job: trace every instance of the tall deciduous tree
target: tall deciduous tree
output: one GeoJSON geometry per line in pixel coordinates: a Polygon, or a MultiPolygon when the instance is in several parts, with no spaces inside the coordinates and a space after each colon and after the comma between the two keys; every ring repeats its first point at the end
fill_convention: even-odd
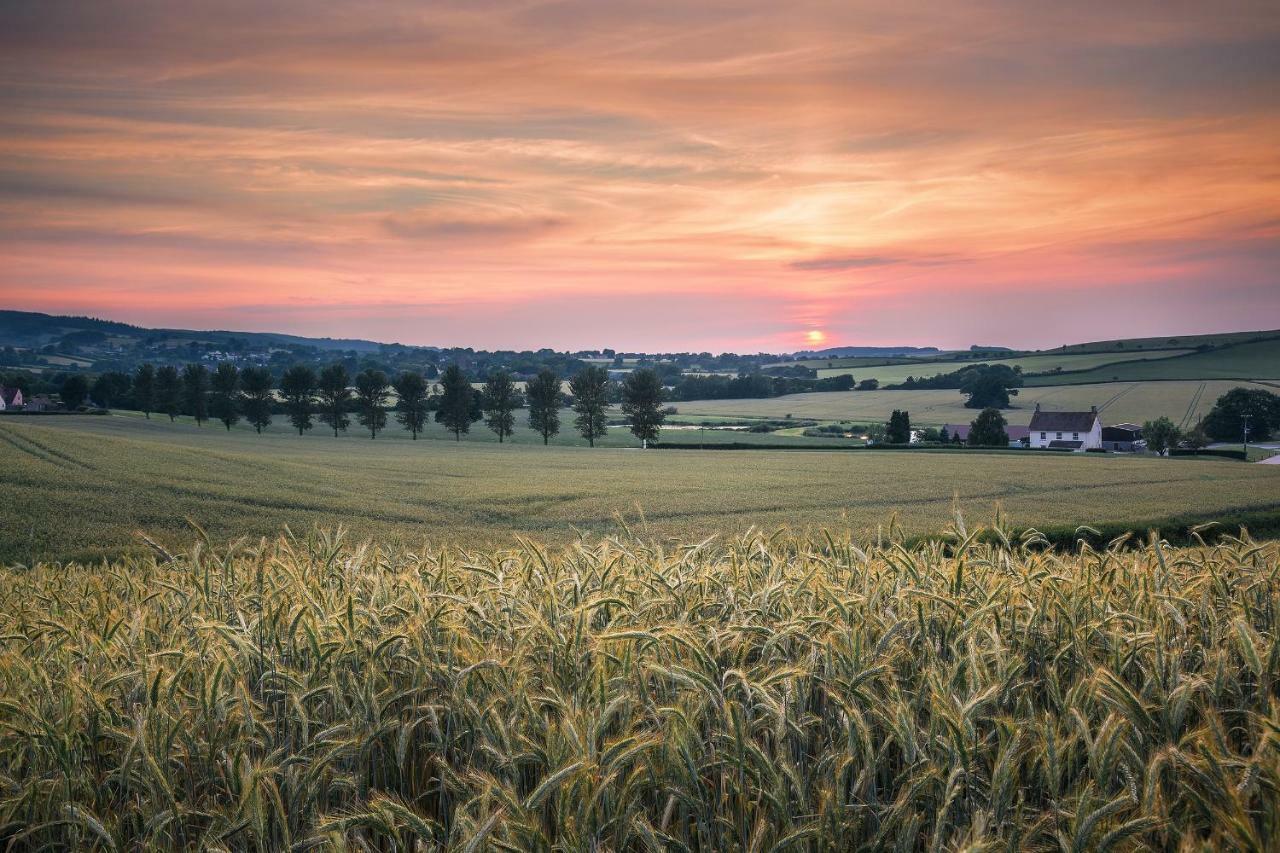
{"type": "Polygon", "coordinates": [[[267,367],[250,367],[241,372],[242,408],[247,420],[259,434],[272,422],[273,376],[267,367]]]}
{"type": "Polygon", "coordinates": [[[221,362],[212,375],[212,393],[210,399],[210,411],[216,419],[223,423],[228,432],[241,418],[239,400],[240,372],[236,366],[228,362],[221,362]]]}
{"type": "Polygon", "coordinates": [[[893,444],[909,444],[911,439],[911,431],[909,413],[904,410],[894,409],[886,426],[886,442],[893,444]]]}
{"type": "Polygon", "coordinates": [[[156,407],[157,411],[167,414],[173,422],[181,410],[182,392],[182,379],[176,367],[172,365],[163,365],[156,371],[155,386],[156,407]]]}
{"type": "Polygon", "coordinates": [[[580,434],[588,440],[590,446],[594,447],[594,441],[608,432],[605,413],[608,405],[609,387],[609,379],[607,370],[599,366],[587,366],[571,379],[570,388],[574,399],[573,408],[576,414],[575,425],[580,434]]]}
{"type": "Polygon", "coordinates": [[[507,436],[512,435],[515,421],[514,410],[516,406],[516,390],[510,375],[504,370],[497,370],[490,373],[483,391],[483,408],[487,425],[498,437],[501,444],[507,436]]]}
{"type": "Polygon", "coordinates": [[[283,373],[280,385],[280,390],[288,417],[293,427],[298,430],[299,436],[313,427],[312,418],[317,381],[315,372],[308,365],[294,365],[283,373]]]}
{"type": "Polygon", "coordinates": [[[371,439],[375,439],[378,432],[385,428],[387,421],[387,406],[390,387],[385,373],[375,369],[365,369],[356,378],[356,398],[359,422],[370,431],[371,439]]]}
{"type": "Polygon", "coordinates": [[[1171,448],[1176,446],[1181,436],[1179,429],[1168,417],[1162,416],[1153,420],[1145,422],[1142,427],[1142,437],[1146,442],[1149,449],[1160,455],[1164,455],[1171,448]]]}
{"type": "Polygon", "coordinates": [[[1220,441],[1239,441],[1243,439],[1244,427],[1248,424],[1250,438],[1259,441],[1268,439],[1272,433],[1280,429],[1280,395],[1263,390],[1238,387],[1232,389],[1217,399],[1214,406],[1202,422],[1205,431],[1210,437],[1220,441]]]}
{"type": "Polygon", "coordinates": [[[665,414],[662,410],[663,390],[660,378],[654,370],[646,368],[636,370],[628,375],[622,386],[622,412],[628,417],[631,431],[635,437],[645,443],[657,441],[661,427],[665,419],[665,414]]]}
{"type": "Polygon", "coordinates": [[[1006,429],[1007,421],[996,407],[985,408],[971,423],[968,438],[968,445],[982,447],[1008,447],[1009,439],[1006,429]]]}
{"type": "Polygon", "coordinates": [[[549,438],[557,434],[560,427],[561,379],[553,370],[543,368],[538,374],[526,387],[526,396],[529,408],[529,426],[543,437],[545,445],[549,443],[549,438]]]}
{"type": "Polygon", "coordinates": [[[154,366],[149,363],[144,363],[138,367],[134,374],[133,385],[133,395],[135,404],[144,414],[148,420],[155,405],[155,392],[156,374],[154,366]]]}
{"type": "Polygon", "coordinates": [[[70,410],[76,409],[83,405],[89,394],[89,384],[86,376],[74,374],[65,378],[60,389],[59,395],[65,407],[70,410]]]}
{"type": "Polygon", "coordinates": [[[350,378],[346,367],[341,363],[335,362],[321,372],[318,379],[317,394],[320,420],[332,428],[335,437],[348,428],[350,420],[348,414],[351,403],[350,378]]]}
{"type": "Polygon", "coordinates": [[[969,408],[997,408],[1004,409],[1010,407],[1010,397],[1018,395],[1017,388],[1024,384],[1020,370],[1003,364],[994,365],[976,365],[963,369],[963,376],[959,389],[967,398],[965,406],[969,408]]]}
{"type": "Polygon", "coordinates": [[[184,369],[182,376],[183,396],[183,402],[186,412],[194,418],[197,426],[201,426],[208,419],[209,371],[201,364],[188,364],[184,369]]]}
{"type": "Polygon", "coordinates": [[[466,375],[458,365],[452,363],[441,373],[440,382],[442,390],[439,407],[436,413],[435,419],[455,434],[455,439],[460,441],[460,435],[468,432],[472,423],[480,418],[477,403],[478,395],[474,392],[466,375]]]}
{"type": "Polygon", "coordinates": [[[92,399],[99,405],[105,408],[110,408],[112,403],[127,394],[130,389],[132,382],[130,376],[124,373],[116,371],[108,371],[98,376],[92,387],[92,399]]]}
{"type": "Polygon", "coordinates": [[[415,371],[404,371],[399,374],[392,383],[398,398],[396,404],[396,418],[411,434],[414,441],[425,428],[428,414],[428,386],[422,374],[415,371]]]}

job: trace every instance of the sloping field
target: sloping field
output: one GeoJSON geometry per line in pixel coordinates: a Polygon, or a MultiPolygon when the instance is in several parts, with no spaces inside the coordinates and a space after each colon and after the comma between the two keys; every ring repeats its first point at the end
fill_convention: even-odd
{"type": "Polygon", "coordinates": [[[752,525],[831,526],[867,531],[897,512],[908,532],[929,532],[948,511],[954,497],[972,518],[989,518],[1000,501],[1014,524],[1044,526],[1153,521],[1173,515],[1205,519],[1280,507],[1280,468],[1206,460],[965,453],[726,451],[653,451],[519,446],[473,443],[382,441],[224,432],[212,429],[108,435],[79,428],[88,418],[0,421],[0,562],[45,557],[91,556],[138,548],[132,532],[142,529],[173,545],[193,536],[184,518],[194,519],[220,540],[273,534],[286,524],[298,528],[345,525],[359,535],[416,542],[511,543],[518,533],[563,543],[580,531],[615,530],[617,513],[640,525],[641,511],[654,533],[694,537],[739,531],[752,525]]]}
{"type": "Polygon", "coordinates": [[[901,383],[909,377],[924,378],[955,371],[972,364],[1003,364],[1013,367],[1021,367],[1025,373],[1055,371],[1084,371],[1114,362],[1142,359],[1160,359],[1192,352],[1187,349],[1171,349],[1159,352],[1099,353],[1037,355],[958,361],[924,361],[860,368],[845,366],[818,369],[819,378],[849,374],[858,380],[875,378],[883,385],[901,383]]]}
{"type": "MultiPolygon", "coordinates": [[[[1188,427],[1209,411],[1217,397],[1234,387],[1259,388],[1277,393],[1280,389],[1259,383],[1216,380],[1101,383],[1089,385],[1063,385],[1023,388],[1013,402],[1016,408],[1003,412],[1010,424],[1028,424],[1036,403],[1053,410],[1086,410],[1095,405],[1104,412],[1104,423],[1141,422],[1164,415],[1188,427]]],[[[818,392],[763,399],[687,401],[677,404],[681,414],[778,418],[790,413],[795,417],[823,420],[885,421],[893,409],[907,409],[914,424],[924,426],[970,422],[978,412],[964,407],[964,397],[956,390],[920,390],[916,391],[818,392]]]]}
{"type": "Polygon", "coordinates": [[[1194,348],[1204,344],[1216,347],[1226,344],[1235,344],[1253,341],[1259,339],[1280,337],[1280,329],[1209,334],[1200,334],[1098,341],[1067,345],[1051,350],[1045,350],[1046,354],[1061,353],[1104,352],[1122,352],[1135,349],[1148,350],[1156,350],[1181,347],[1194,348]]]}
{"type": "Polygon", "coordinates": [[[1241,344],[1220,349],[1153,361],[1132,360],[1062,377],[1040,377],[1027,379],[1028,384],[1090,383],[1095,382],[1161,379],[1214,379],[1225,378],[1274,379],[1280,376],[1280,337],[1268,340],[1241,344]]]}

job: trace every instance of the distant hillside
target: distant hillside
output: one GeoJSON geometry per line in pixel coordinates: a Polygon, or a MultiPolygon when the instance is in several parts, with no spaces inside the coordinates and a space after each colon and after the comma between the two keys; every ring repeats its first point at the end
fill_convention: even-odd
{"type": "Polygon", "coordinates": [[[818,350],[806,350],[797,352],[792,355],[798,360],[807,359],[839,358],[854,357],[881,357],[931,355],[936,355],[942,351],[936,347],[916,347],[910,346],[888,347],[870,347],[847,346],[829,348],[818,350]]]}
{"type": "Polygon", "coordinates": [[[219,330],[150,329],[120,322],[80,316],[58,316],[35,312],[0,310],[0,346],[31,348],[58,343],[68,336],[80,333],[99,333],[105,336],[144,339],[160,336],[177,343],[192,341],[213,344],[223,344],[236,340],[261,344],[300,345],[338,351],[377,352],[382,345],[377,342],[360,339],[313,338],[286,334],[219,330]]]}

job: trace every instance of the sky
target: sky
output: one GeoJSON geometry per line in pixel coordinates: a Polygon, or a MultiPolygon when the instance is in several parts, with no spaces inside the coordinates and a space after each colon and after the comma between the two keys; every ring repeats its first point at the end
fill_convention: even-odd
{"type": "Polygon", "coordinates": [[[1118,337],[1280,328],[1280,6],[1273,0],[975,0],[968,2],[621,0],[414,2],[0,0],[0,307],[98,316],[146,325],[290,332],[443,346],[749,352],[855,345],[1002,345],[1031,348],[1118,337]]]}

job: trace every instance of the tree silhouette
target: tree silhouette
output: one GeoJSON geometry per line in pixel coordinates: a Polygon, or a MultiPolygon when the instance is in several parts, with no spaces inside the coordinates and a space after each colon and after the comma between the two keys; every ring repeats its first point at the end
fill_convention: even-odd
{"type": "Polygon", "coordinates": [[[346,367],[341,363],[334,362],[320,373],[317,386],[317,395],[320,420],[331,427],[335,437],[348,428],[350,420],[348,414],[352,395],[349,387],[350,379],[346,367]]]}
{"type": "Polygon", "coordinates": [[[397,376],[392,384],[398,397],[396,404],[396,418],[410,433],[415,441],[419,434],[424,430],[427,421],[429,396],[427,383],[422,374],[414,371],[404,371],[397,376]]]}
{"type": "Polygon", "coordinates": [[[182,389],[183,391],[182,379],[176,367],[172,365],[165,365],[156,370],[156,410],[170,416],[171,423],[175,420],[181,409],[182,389]]]}
{"type": "Polygon", "coordinates": [[[242,408],[247,420],[259,434],[272,422],[272,408],[273,396],[272,392],[273,376],[267,367],[250,367],[241,372],[242,408]]]}
{"type": "Polygon", "coordinates": [[[543,436],[544,445],[549,444],[549,438],[559,432],[560,425],[561,389],[561,378],[553,371],[545,368],[526,386],[526,397],[529,408],[529,426],[543,436]]]}
{"type": "Polygon", "coordinates": [[[622,411],[630,420],[630,430],[636,438],[644,442],[656,442],[665,417],[661,407],[663,399],[663,387],[657,373],[651,369],[634,370],[624,381],[622,387],[622,411]]]}
{"type": "Polygon", "coordinates": [[[154,366],[149,363],[144,363],[138,367],[135,373],[133,383],[133,394],[135,404],[143,413],[148,420],[155,403],[155,394],[156,372],[154,366]]]}
{"type": "Polygon", "coordinates": [[[192,416],[199,427],[208,419],[209,371],[202,365],[198,364],[187,364],[182,375],[183,401],[186,412],[192,416]]]}
{"type": "Polygon", "coordinates": [[[466,375],[457,364],[450,364],[441,375],[442,393],[440,399],[440,406],[436,413],[436,420],[444,425],[455,434],[455,439],[460,441],[460,435],[469,432],[471,423],[481,418],[477,403],[478,395],[474,392],[466,375]]]}
{"type": "Polygon", "coordinates": [[[297,429],[300,436],[307,430],[312,428],[312,416],[317,379],[314,371],[308,365],[293,365],[283,374],[279,388],[284,401],[284,406],[292,426],[297,429]]]}
{"type": "Polygon", "coordinates": [[[594,448],[594,441],[608,433],[605,414],[608,404],[609,380],[607,369],[599,366],[588,366],[573,377],[570,384],[571,392],[574,398],[573,407],[576,414],[575,425],[581,435],[588,440],[590,446],[594,448]]]}
{"type": "Polygon", "coordinates": [[[359,422],[370,431],[371,439],[376,439],[377,432],[385,428],[387,421],[387,401],[390,387],[386,376],[381,370],[367,369],[356,377],[356,396],[359,422]]]}
{"type": "Polygon", "coordinates": [[[241,374],[234,364],[223,362],[218,365],[212,376],[212,392],[210,400],[210,411],[229,431],[241,418],[238,395],[241,374]]]}
{"type": "Polygon", "coordinates": [[[515,421],[514,412],[516,404],[516,391],[510,375],[504,370],[497,370],[490,374],[483,391],[483,406],[487,426],[498,435],[500,443],[504,442],[504,437],[512,435],[515,421]]]}

